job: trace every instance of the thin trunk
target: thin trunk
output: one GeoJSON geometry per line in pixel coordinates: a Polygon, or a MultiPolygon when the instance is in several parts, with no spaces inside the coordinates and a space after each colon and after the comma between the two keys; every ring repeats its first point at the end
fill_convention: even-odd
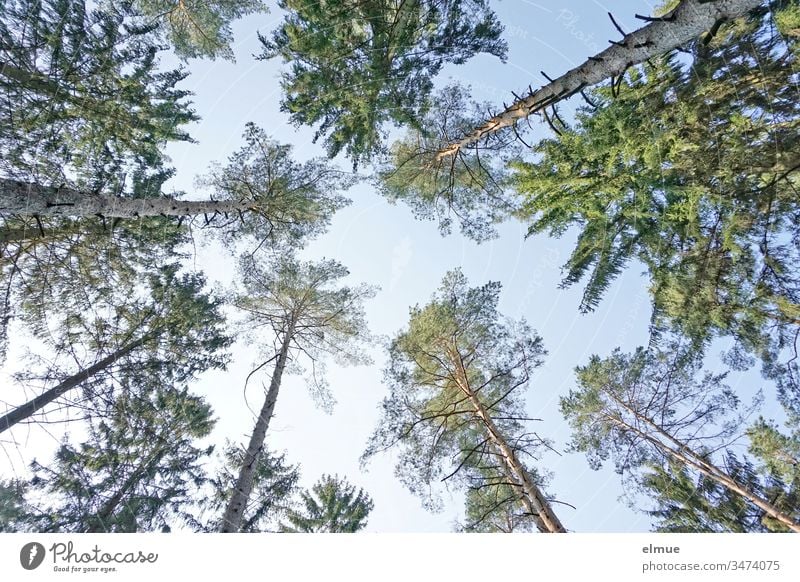
{"type": "Polygon", "coordinates": [[[86,217],[93,216],[127,218],[131,219],[149,216],[181,216],[210,215],[245,212],[255,209],[253,201],[185,201],[167,197],[151,198],[132,198],[82,191],[67,187],[53,187],[7,179],[0,179],[0,213],[14,214],[25,216],[55,216],[86,217]]]}
{"type": "Polygon", "coordinates": [[[546,533],[565,533],[566,529],[555,514],[549,502],[543,494],[504,437],[494,423],[488,411],[472,389],[469,383],[465,367],[458,351],[454,350],[451,355],[456,365],[456,379],[457,383],[474,408],[476,414],[484,425],[486,429],[487,436],[499,453],[512,480],[519,484],[523,491],[522,501],[535,520],[539,530],[546,533]]]}
{"type": "Polygon", "coordinates": [[[734,19],[763,4],[763,0],[685,0],[668,14],[625,36],[622,40],[596,55],[587,59],[584,63],[513,103],[500,113],[491,118],[461,139],[442,148],[437,154],[437,160],[457,154],[460,150],[493,134],[504,128],[512,126],[519,121],[606,79],[621,75],[630,67],[666,53],[699,37],[705,32],[713,29],[718,22],[734,19]]]}
{"type": "MultiPolygon", "coordinates": [[[[794,532],[800,533],[800,524],[769,502],[739,483],[724,471],[699,457],[692,449],[668,435],[669,440],[679,446],[677,450],[625,422],[620,419],[608,417],[624,429],[635,433],[662,452],[685,465],[693,468],[702,474],[715,481],[724,487],[738,494],[749,501],[772,517],[785,525],[794,532]]],[[[656,426],[651,422],[645,420],[649,425],[656,426]]],[[[664,432],[655,427],[659,433],[664,432]]]]}
{"type": "Polygon", "coordinates": [[[221,533],[235,533],[241,531],[243,516],[252,492],[256,466],[263,448],[265,437],[278,395],[283,374],[288,356],[289,348],[294,332],[294,322],[289,325],[283,340],[266,397],[249,442],[236,484],[225,511],[220,529],[221,533]]]}
{"type": "Polygon", "coordinates": [[[93,365],[68,378],[47,391],[13,410],[0,418],[0,433],[9,429],[21,421],[26,419],[61,396],[111,365],[118,360],[144,344],[150,336],[144,336],[109,355],[93,365]]]}
{"type": "Polygon", "coordinates": [[[133,472],[117,491],[101,508],[92,518],[93,525],[91,525],[87,528],[86,533],[99,533],[108,531],[106,525],[113,514],[125,496],[136,484],[140,480],[141,476],[161,461],[168,451],[167,447],[162,445],[150,458],[143,466],[133,472]]]}

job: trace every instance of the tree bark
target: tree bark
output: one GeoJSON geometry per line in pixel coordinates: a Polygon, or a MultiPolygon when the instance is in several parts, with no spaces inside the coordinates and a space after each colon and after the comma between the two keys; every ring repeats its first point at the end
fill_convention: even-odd
{"type": "Polygon", "coordinates": [[[456,366],[456,379],[457,383],[474,408],[476,414],[485,427],[487,436],[499,453],[506,467],[508,476],[521,487],[524,493],[522,497],[523,503],[534,518],[540,531],[546,533],[565,533],[566,529],[553,511],[549,501],[545,497],[502,434],[497,428],[488,411],[472,389],[469,383],[465,367],[458,351],[454,349],[451,355],[456,366]]]}
{"type": "Polygon", "coordinates": [[[96,216],[133,219],[148,216],[177,216],[210,215],[230,213],[246,212],[254,209],[254,203],[250,201],[185,201],[167,197],[151,198],[133,198],[101,194],[77,190],[69,187],[53,187],[7,179],[0,179],[0,213],[14,214],[24,216],[49,216],[82,217],[96,216]]]}
{"type": "Polygon", "coordinates": [[[118,360],[144,344],[150,336],[144,336],[109,355],[93,365],[68,378],[47,391],[13,410],[0,418],[0,433],[9,429],[21,421],[27,419],[37,411],[46,406],[70,390],[76,387],[96,374],[105,369],[118,360]]]}
{"type": "Polygon", "coordinates": [[[620,41],[571,70],[523,98],[518,99],[500,113],[494,116],[459,140],[440,149],[436,156],[437,160],[457,154],[460,150],[521,120],[606,79],[621,75],[630,67],[654,57],[662,55],[699,37],[705,32],[713,29],[718,22],[740,17],[762,4],[764,0],[683,0],[675,9],[666,15],[627,35],[620,41]]]}
{"type": "Polygon", "coordinates": [[[609,416],[610,420],[620,426],[622,430],[631,431],[650,443],[660,451],[687,466],[691,467],[726,488],[738,494],[796,533],[800,533],[800,524],[769,502],[740,484],[724,471],[699,457],[693,450],[661,429],[646,417],[639,417],[647,424],[655,429],[658,433],[666,436],[677,448],[673,447],[617,418],[609,416]]]}
{"type": "Polygon", "coordinates": [[[267,430],[272,416],[277,399],[283,374],[288,356],[289,348],[294,332],[294,324],[292,321],[287,330],[275,366],[267,394],[249,442],[236,484],[225,511],[220,529],[221,533],[235,533],[241,530],[245,510],[253,488],[255,469],[263,447],[267,430]]]}
{"type": "Polygon", "coordinates": [[[91,517],[91,523],[86,530],[86,533],[100,533],[109,531],[106,524],[124,497],[136,484],[143,474],[159,463],[169,450],[166,446],[161,445],[159,449],[141,466],[131,474],[117,491],[101,508],[95,515],[91,517]]]}

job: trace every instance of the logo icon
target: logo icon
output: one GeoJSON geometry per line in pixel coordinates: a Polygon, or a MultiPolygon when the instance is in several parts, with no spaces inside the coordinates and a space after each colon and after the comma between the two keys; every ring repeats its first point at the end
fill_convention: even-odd
{"type": "Polygon", "coordinates": [[[33,570],[39,567],[45,559],[45,549],[43,545],[37,542],[30,542],[23,546],[20,552],[20,562],[23,568],[27,570],[33,570]]]}

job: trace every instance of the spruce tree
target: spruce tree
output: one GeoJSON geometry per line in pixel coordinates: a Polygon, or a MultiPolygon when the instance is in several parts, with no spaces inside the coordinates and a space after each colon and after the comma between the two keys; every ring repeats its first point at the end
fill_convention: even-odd
{"type": "Polygon", "coordinates": [[[354,533],[366,527],[368,516],[374,505],[369,495],[362,489],[357,489],[345,479],[324,474],[311,489],[300,493],[302,506],[301,510],[289,509],[286,516],[286,522],[281,522],[281,531],[295,533],[354,533]]]}

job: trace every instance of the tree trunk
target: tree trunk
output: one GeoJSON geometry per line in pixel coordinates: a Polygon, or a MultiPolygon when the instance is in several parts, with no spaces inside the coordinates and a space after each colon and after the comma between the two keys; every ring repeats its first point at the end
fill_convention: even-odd
{"type": "Polygon", "coordinates": [[[236,484],[225,511],[220,529],[221,533],[235,533],[241,531],[244,515],[253,487],[254,476],[257,463],[264,445],[265,437],[278,395],[282,376],[288,356],[289,348],[294,332],[294,323],[290,323],[283,340],[266,397],[249,442],[236,484]]]}
{"type": "Polygon", "coordinates": [[[54,216],[85,217],[94,216],[126,218],[132,219],[147,216],[177,216],[210,215],[251,211],[255,204],[250,201],[185,201],[167,197],[151,198],[133,198],[87,192],[67,187],[53,187],[7,179],[0,179],[0,213],[14,214],[25,216],[54,216]]]}
{"type": "Polygon", "coordinates": [[[9,429],[21,421],[26,419],[70,390],[78,386],[85,381],[142,345],[148,340],[150,336],[144,336],[109,355],[93,365],[68,378],[47,391],[13,410],[0,418],[0,433],[9,429]]]}
{"type": "Polygon", "coordinates": [[[456,365],[456,379],[457,383],[474,408],[475,412],[485,427],[487,436],[499,453],[506,467],[507,473],[511,480],[519,484],[524,493],[522,500],[529,512],[533,515],[539,530],[545,533],[565,533],[566,529],[555,514],[549,502],[543,494],[504,437],[497,428],[487,410],[470,386],[461,356],[455,349],[452,356],[456,365]]]}
{"type": "Polygon", "coordinates": [[[630,67],[666,53],[699,37],[705,32],[713,29],[717,23],[743,16],[749,11],[763,4],[763,0],[683,0],[675,9],[666,15],[627,35],[623,39],[595,56],[589,58],[584,63],[513,103],[500,113],[491,118],[461,139],[440,149],[436,156],[437,160],[457,154],[460,150],[521,120],[606,79],[621,75],[630,67]]]}
{"type": "MultiPolygon", "coordinates": [[[[772,517],[785,525],[794,532],[800,533],[800,524],[769,502],[740,484],[724,471],[701,458],[690,448],[666,433],[667,438],[676,445],[677,449],[666,444],[646,433],[617,418],[608,417],[615,423],[621,426],[623,430],[631,431],[650,443],[660,451],[685,465],[694,469],[728,489],[743,497],[772,517]]],[[[663,434],[664,432],[647,418],[643,418],[644,422],[655,428],[658,433],[663,434]]]]}
{"type": "Polygon", "coordinates": [[[167,447],[162,445],[140,468],[134,471],[117,491],[101,508],[91,519],[92,524],[87,528],[86,533],[100,533],[109,531],[106,524],[124,497],[136,484],[140,480],[141,476],[161,461],[168,451],[167,447]]]}

